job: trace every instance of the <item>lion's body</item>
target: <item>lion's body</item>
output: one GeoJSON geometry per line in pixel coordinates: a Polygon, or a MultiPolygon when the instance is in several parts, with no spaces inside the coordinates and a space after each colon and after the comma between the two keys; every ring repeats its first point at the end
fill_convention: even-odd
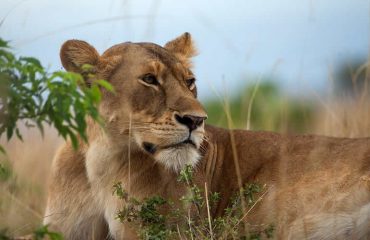
{"type": "MultiPolygon", "coordinates": [[[[108,67],[101,66],[93,61],[81,61],[99,66],[97,71],[108,78],[117,91],[117,96],[106,94],[100,107],[100,112],[108,123],[104,132],[95,123],[89,122],[88,134],[89,144],[81,143],[79,150],[74,150],[68,142],[58,153],[54,162],[45,222],[63,233],[67,239],[103,239],[109,235],[116,239],[131,239],[136,236],[130,229],[116,219],[117,210],[122,208],[123,201],[112,195],[112,185],[120,181],[130,195],[138,199],[156,195],[175,201],[186,193],[185,187],[177,181],[178,169],[183,168],[183,161],[194,166],[194,182],[202,188],[206,182],[209,191],[221,193],[221,199],[211,213],[214,217],[222,215],[232,196],[244,183],[258,183],[266,186],[261,199],[247,216],[247,221],[253,224],[271,224],[275,226],[274,236],[279,239],[370,239],[370,139],[343,139],[312,136],[284,136],[273,133],[223,129],[205,125],[201,122],[189,132],[182,125],[191,126],[175,114],[204,117],[204,111],[194,96],[196,92],[169,82],[168,76],[179,79],[178,72],[185,74],[188,64],[185,59],[191,49],[186,50],[189,39],[180,39],[184,52],[178,52],[178,42],[172,42],[166,46],[169,52],[173,51],[182,66],[163,60],[164,53],[150,46],[150,51],[157,51],[157,57],[164,65],[157,68],[175,66],[165,77],[161,77],[160,84],[152,86],[145,81],[145,91],[137,86],[129,88],[119,81],[119,76],[129,75],[133,60],[124,58],[117,60],[123,50],[132,58],[136,54],[140,57],[140,47],[130,52],[125,45],[119,45],[103,55],[99,62],[116,62],[119,67],[109,66],[115,74],[107,73],[108,67]],[[192,144],[184,144],[184,139],[190,139],[192,144]],[[130,89],[137,89],[131,94],[130,89]]],[[[70,66],[74,57],[62,50],[62,60],[65,67],[77,71],[70,66]]]]}

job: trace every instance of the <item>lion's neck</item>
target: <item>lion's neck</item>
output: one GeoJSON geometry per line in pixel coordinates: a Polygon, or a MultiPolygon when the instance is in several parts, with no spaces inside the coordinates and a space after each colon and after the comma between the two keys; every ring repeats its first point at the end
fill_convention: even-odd
{"type": "Polygon", "coordinates": [[[135,142],[127,137],[126,142],[118,144],[111,141],[111,139],[105,135],[96,135],[97,137],[91,140],[85,154],[86,158],[86,167],[89,181],[99,189],[106,189],[105,194],[111,195],[112,185],[120,181],[125,189],[132,197],[139,199],[154,195],[160,195],[164,197],[174,198],[171,193],[185,194],[181,187],[177,181],[177,173],[165,168],[163,165],[155,161],[152,157],[137,146],[135,142]]]}
{"type": "Polygon", "coordinates": [[[245,183],[261,183],[267,180],[260,177],[262,171],[273,171],[273,168],[266,168],[266,166],[273,166],[272,162],[277,159],[275,155],[279,153],[278,147],[274,145],[275,134],[270,135],[272,142],[265,141],[262,133],[259,140],[253,132],[238,130],[229,130],[215,127],[207,125],[206,128],[207,135],[204,150],[205,148],[204,157],[200,160],[199,169],[197,173],[200,177],[199,180],[207,182],[208,190],[212,192],[217,192],[221,194],[221,200],[217,208],[212,214],[218,215],[222,215],[224,210],[227,206],[229,200],[245,183]],[[265,145],[259,145],[254,142],[263,141],[265,145]],[[258,155],[254,154],[258,151],[258,155]]]}
{"type": "MultiPolygon", "coordinates": [[[[158,195],[175,200],[186,194],[186,186],[176,180],[179,174],[157,162],[148,154],[127,137],[124,143],[118,144],[104,134],[95,134],[94,138],[91,140],[86,152],[86,165],[89,181],[94,184],[100,189],[107,189],[102,195],[111,195],[112,186],[117,182],[121,182],[124,188],[135,198],[143,198],[154,195],[158,195]]],[[[220,207],[215,210],[214,214],[219,214],[218,211],[222,211],[227,205],[227,201],[239,187],[233,153],[230,140],[230,131],[223,129],[207,127],[207,139],[202,146],[202,158],[195,168],[194,175],[194,183],[204,190],[207,184],[207,190],[213,192],[220,192],[222,197],[225,201],[220,203],[220,207]]],[[[248,161],[248,166],[245,163],[241,169],[243,177],[243,183],[250,176],[249,172],[257,168],[262,161],[249,161],[245,156],[239,155],[239,161],[248,161]]]]}

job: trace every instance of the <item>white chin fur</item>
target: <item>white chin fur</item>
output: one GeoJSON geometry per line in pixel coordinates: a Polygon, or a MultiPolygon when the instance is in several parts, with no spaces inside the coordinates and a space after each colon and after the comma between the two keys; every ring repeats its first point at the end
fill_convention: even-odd
{"type": "Polygon", "coordinates": [[[193,167],[197,164],[200,158],[200,154],[199,153],[194,147],[188,146],[182,146],[180,147],[164,149],[159,150],[155,155],[155,159],[166,167],[166,168],[174,170],[176,172],[180,171],[182,169],[187,165],[191,165],[193,167]]]}

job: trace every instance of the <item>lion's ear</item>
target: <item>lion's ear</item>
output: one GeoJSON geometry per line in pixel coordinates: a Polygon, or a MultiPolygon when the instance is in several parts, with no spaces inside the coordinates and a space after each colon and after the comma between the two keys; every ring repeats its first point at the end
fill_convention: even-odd
{"type": "Polygon", "coordinates": [[[84,41],[76,40],[67,40],[62,46],[60,52],[60,56],[63,67],[68,71],[79,73],[83,72],[82,66],[86,64],[90,65],[94,67],[98,64],[99,60],[99,55],[93,46],[84,41]]]}
{"type": "Polygon", "coordinates": [[[167,43],[166,43],[164,47],[169,51],[171,52],[181,59],[182,58],[190,58],[196,55],[197,53],[196,49],[193,42],[190,34],[186,32],[185,33],[173,40],[167,43]]]}

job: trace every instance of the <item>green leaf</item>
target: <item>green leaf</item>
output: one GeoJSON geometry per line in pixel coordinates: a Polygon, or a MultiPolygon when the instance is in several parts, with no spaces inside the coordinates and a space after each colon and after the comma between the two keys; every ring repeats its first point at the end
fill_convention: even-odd
{"type": "Polygon", "coordinates": [[[7,234],[7,229],[0,229],[0,240],[11,240],[11,239],[7,234]]]}
{"type": "Polygon", "coordinates": [[[78,146],[78,141],[76,136],[73,132],[69,130],[70,133],[68,134],[71,140],[73,148],[76,149],[77,149],[79,145],[78,146]]]}
{"type": "Polygon", "coordinates": [[[0,153],[5,154],[6,154],[6,152],[2,145],[0,145],[0,153]]]}
{"type": "Polygon", "coordinates": [[[42,136],[44,137],[44,128],[41,121],[36,121],[37,126],[42,136]]]}
{"type": "Polygon", "coordinates": [[[22,61],[26,61],[24,62],[30,63],[34,65],[39,68],[42,68],[41,62],[37,59],[32,57],[21,57],[20,60],[22,61]]]}
{"type": "Polygon", "coordinates": [[[42,240],[46,238],[47,237],[52,240],[63,240],[63,238],[61,234],[56,232],[49,231],[48,226],[49,225],[44,225],[46,226],[42,226],[34,231],[34,236],[36,240],[42,240]]]}
{"type": "Polygon", "coordinates": [[[4,40],[0,38],[0,47],[3,48],[9,48],[8,44],[9,42],[4,40]]]}
{"type": "Polygon", "coordinates": [[[23,141],[23,138],[18,128],[15,129],[16,136],[17,136],[19,140],[23,141]]]}
{"type": "Polygon", "coordinates": [[[113,86],[108,82],[104,80],[97,80],[94,82],[101,86],[107,90],[111,92],[115,92],[113,86]]]}
{"type": "Polygon", "coordinates": [[[3,163],[0,163],[0,182],[4,182],[8,180],[12,177],[13,173],[10,163],[7,161],[3,161],[3,163]]]}
{"type": "Polygon", "coordinates": [[[101,93],[99,89],[96,85],[92,85],[94,86],[91,86],[90,92],[92,97],[93,102],[96,103],[100,102],[101,98],[101,93]]]}
{"type": "Polygon", "coordinates": [[[81,67],[82,71],[86,73],[93,72],[94,70],[94,66],[93,66],[89,64],[83,64],[81,67]]]}
{"type": "Polygon", "coordinates": [[[7,133],[7,140],[10,140],[13,135],[13,126],[11,125],[6,129],[7,133]]]}

